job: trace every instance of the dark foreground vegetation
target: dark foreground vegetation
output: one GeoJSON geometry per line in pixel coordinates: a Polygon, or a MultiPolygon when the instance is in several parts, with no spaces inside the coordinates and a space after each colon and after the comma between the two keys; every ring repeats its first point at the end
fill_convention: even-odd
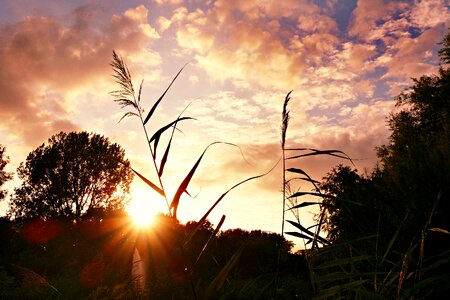
{"type": "MultiPolygon", "coordinates": [[[[442,65],[438,74],[415,79],[413,87],[396,98],[399,111],[388,118],[391,135],[388,143],[377,148],[379,163],[373,171],[362,174],[352,167],[340,165],[332,169],[321,182],[314,180],[301,167],[301,159],[308,156],[329,155],[354,162],[341,150],[323,150],[288,147],[289,93],[285,100],[282,114],[283,212],[293,211],[295,220],[287,220],[284,212],[282,218],[299,230],[285,233],[303,239],[309,249],[296,254],[291,253],[292,244],[284,239],[284,225],[281,235],[257,231],[248,232],[240,229],[220,231],[225,215],[215,227],[207,221],[209,214],[231,189],[260,176],[251,177],[237,184],[220,196],[198,222],[180,224],[176,218],[178,205],[207,149],[217,142],[207,146],[180,185],[173,198],[169,199],[165,191],[163,172],[169,156],[171,141],[180,122],[192,119],[181,114],[173,121],[150,135],[145,126],[177,76],[146,115],[141,106],[141,87],[135,92],[127,66],[115,52],[112,64],[120,89],[112,93],[119,104],[130,109],[123,117],[137,117],[142,123],[158,182],[154,183],[129,166],[120,148],[115,148],[115,164],[103,166],[113,174],[122,172],[112,187],[98,172],[85,172],[77,167],[90,156],[108,149],[108,142],[92,153],[84,153],[80,163],[73,164],[72,148],[65,143],[69,135],[61,134],[31,153],[17,171],[25,183],[14,192],[8,218],[0,219],[0,298],[11,299],[341,299],[446,299],[450,291],[450,107],[450,35],[446,35],[440,54],[442,65]],[[134,172],[166,201],[169,215],[158,217],[156,226],[147,230],[136,230],[123,210],[124,194],[115,195],[113,186],[120,184],[125,192],[134,172]],[[302,209],[318,205],[317,225],[308,228],[302,225],[302,209]],[[157,159],[157,147],[162,134],[168,134],[168,141],[161,159],[157,159]],[[310,183],[313,190],[301,191],[295,187],[298,181],[310,183]],[[140,263],[145,275],[134,276],[133,268],[140,263]],[[316,197],[315,201],[304,201],[304,196],[316,197]],[[64,146],[55,152],[56,140],[64,146]]],[[[3,170],[7,160],[4,147],[0,147],[0,185],[12,177],[3,170]]],[[[88,135],[81,134],[85,141],[89,142],[88,135]]],[[[0,198],[5,198],[5,191],[0,191],[0,198]]]]}
{"type": "MultiPolygon", "coordinates": [[[[274,274],[276,267],[280,239],[279,235],[257,231],[230,230],[223,232],[209,244],[208,248],[197,261],[201,248],[211,236],[214,230],[208,222],[196,234],[190,247],[185,247],[182,254],[178,245],[195,227],[195,223],[180,224],[169,217],[159,216],[153,229],[140,231],[131,223],[129,218],[124,212],[117,211],[108,213],[101,213],[76,223],[53,219],[47,221],[37,220],[18,222],[11,222],[5,218],[1,220],[0,231],[4,243],[0,251],[0,299],[140,299],[144,298],[157,299],[193,299],[193,287],[197,292],[206,291],[221,270],[237,251],[242,251],[239,260],[226,278],[226,282],[219,293],[229,299],[271,298],[274,274]],[[148,258],[147,271],[148,277],[145,295],[137,288],[131,274],[133,263],[133,255],[136,248],[148,258]]],[[[295,293],[304,293],[307,286],[307,267],[302,256],[288,253],[293,245],[284,241],[281,268],[283,282],[282,287],[287,295],[295,293]]]]}

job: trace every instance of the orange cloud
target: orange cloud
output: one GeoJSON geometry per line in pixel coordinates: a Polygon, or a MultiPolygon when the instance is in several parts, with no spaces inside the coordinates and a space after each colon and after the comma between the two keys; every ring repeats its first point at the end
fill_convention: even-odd
{"type": "Polygon", "coordinates": [[[390,19],[392,15],[406,8],[409,5],[405,2],[399,1],[390,2],[386,3],[384,0],[370,0],[372,1],[359,0],[356,7],[353,12],[353,17],[350,25],[349,34],[355,36],[368,40],[373,39],[371,36],[374,30],[378,27],[376,21],[386,21],[390,19]]]}
{"type": "Polygon", "coordinates": [[[64,20],[41,16],[30,16],[14,24],[2,25],[0,36],[1,43],[0,50],[0,88],[2,92],[0,104],[0,114],[3,129],[23,136],[27,144],[35,146],[57,131],[79,129],[78,125],[69,120],[70,109],[64,104],[64,92],[96,81],[98,76],[103,77],[110,72],[109,65],[112,48],[124,53],[138,53],[157,37],[146,22],[147,9],[142,6],[128,10],[121,16],[114,16],[107,22],[96,19],[96,11],[91,7],[81,7],[74,11],[64,20]],[[49,90],[60,95],[57,99],[48,96],[49,90]]]}
{"type": "Polygon", "coordinates": [[[379,60],[385,63],[381,65],[388,67],[388,71],[383,78],[404,78],[419,77],[425,74],[431,74],[437,71],[436,63],[437,61],[436,53],[437,53],[438,44],[442,39],[445,34],[445,26],[438,26],[425,31],[415,39],[407,37],[400,38],[395,43],[379,60]],[[430,62],[430,54],[429,50],[435,48],[434,62],[432,56],[430,62]]]}

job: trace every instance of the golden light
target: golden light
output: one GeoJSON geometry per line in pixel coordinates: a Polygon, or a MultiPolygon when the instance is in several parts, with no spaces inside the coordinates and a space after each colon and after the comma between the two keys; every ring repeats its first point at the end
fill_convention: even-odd
{"type": "Polygon", "coordinates": [[[133,197],[129,204],[127,205],[126,210],[132,219],[134,223],[137,227],[144,228],[152,226],[156,215],[164,211],[164,205],[162,205],[162,199],[149,199],[149,197],[144,195],[138,191],[133,193],[133,197]]]}

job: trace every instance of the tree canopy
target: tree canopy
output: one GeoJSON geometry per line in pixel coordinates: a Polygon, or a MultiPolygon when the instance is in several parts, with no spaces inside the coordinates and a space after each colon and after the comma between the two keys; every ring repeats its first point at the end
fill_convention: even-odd
{"type": "Polygon", "coordinates": [[[123,207],[133,174],[128,160],[124,159],[124,150],[117,144],[98,134],[90,134],[86,132],[74,132],[66,133],[62,132],[49,138],[47,145],[43,144],[29,154],[25,162],[22,162],[17,170],[19,178],[24,182],[15,191],[12,197],[8,214],[14,218],[49,218],[53,217],[69,219],[79,221],[81,217],[95,209],[118,209],[123,207]]]}
{"type": "MultiPolygon", "coordinates": [[[[1,188],[3,184],[12,178],[12,175],[4,170],[6,166],[9,161],[9,159],[5,154],[5,147],[1,145],[0,146],[0,188],[1,188]]],[[[4,199],[6,196],[6,191],[1,189],[0,190],[0,201],[4,199]]]]}

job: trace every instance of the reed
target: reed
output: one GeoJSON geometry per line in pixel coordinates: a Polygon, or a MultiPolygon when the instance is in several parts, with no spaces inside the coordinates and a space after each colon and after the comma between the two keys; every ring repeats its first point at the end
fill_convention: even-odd
{"type": "MultiPolygon", "coordinates": [[[[188,173],[179,185],[173,197],[169,199],[165,186],[166,185],[163,176],[165,167],[169,158],[175,131],[178,130],[179,123],[190,120],[195,120],[194,118],[183,116],[184,110],[172,121],[150,134],[146,126],[156,114],[156,110],[186,65],[179,70],[163,93],[154,103],[146,115],[142,103],[142,92],[143,82],[142,80],[137,91],[133,85],[131,74],[122,57],[113,50],[113,59],[111,65],[114,72],[114,77],[120,89],[110,92],[114,99],[122,108],[127,108],[128,110],[121,118],[119,122],[125,118],[130,117],[137,117],[142,126],[145,138],[148,144],[149,149],[154,169],[158,182],[153,182],[136,170],[132,169],[135,174],[141,179],[151,188],[161,195],[165,201],[168,209],[168,215],[177,221],[177,210],[183,194],[187,193],[188,187],[208,149],[212,146],[219,144],[237,147],[237,145],[225,142],[218,141],[207,145],[188,173]],[[170,134],[161,159],[158,161],[157,156],[158,147],[162,136],[170,134]]],[[[209,299],[217,293],[224,283],[228,275],[237,262],[243,249],[237,251],[223,267],[216,277],[204,291],[199,290],[192,280],[192,276],[194,269],[200,258],[204,253],[210,242],[218,233],[227,216],[223,215],[218,225],[204,245],[202,249],[187,271],[189,275],[194,299],[196,299],[201,296],[205,299],[209,299]]],[[[179,242],[178,246],[182,256],[186,256],[185,251],[195,234],[202,228],[211,212],[225,197],[230,191],[247,182],[264,176],[272,170],[265,174],[254,176],[241,181],[225,191],[211,206],[197,223],[196,227],[179,242]]]]}

